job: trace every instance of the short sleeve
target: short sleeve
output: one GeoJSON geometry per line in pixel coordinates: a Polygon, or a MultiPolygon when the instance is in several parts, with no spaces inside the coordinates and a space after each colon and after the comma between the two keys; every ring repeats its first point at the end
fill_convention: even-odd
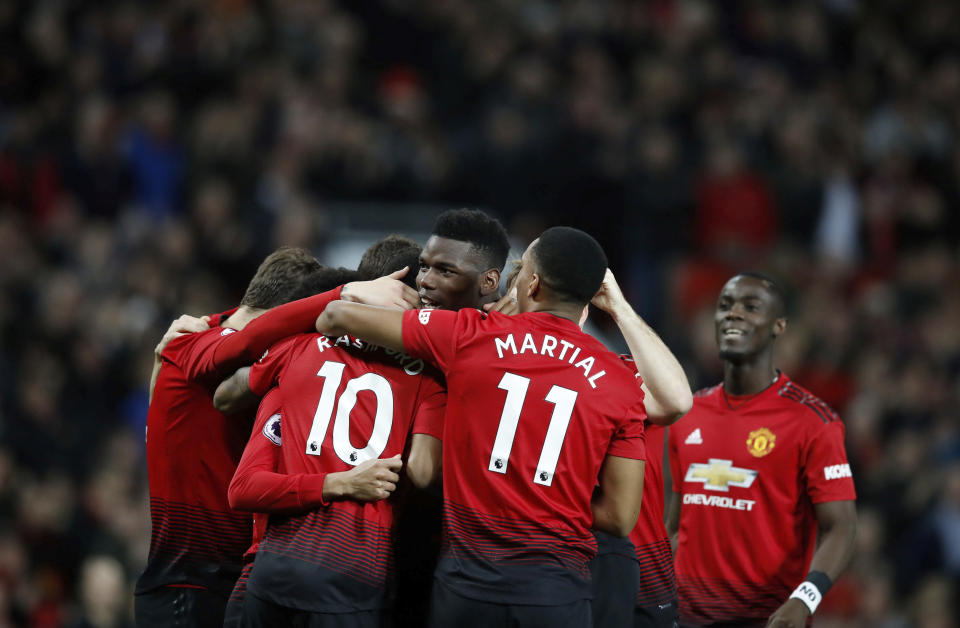
{"type": "Polygon", "coordinates": [[[835,420],[821,426],[808,442],[803,453],[803,469],[808,495],[814,504],[832,501],[851,500],[857,499],[851,471],[844,447],[844,427],[841,421],[835,420]]]}
{"type": "Polygon", "coordinates": [[[675,424],[671,429],[667,430],[667,442],[668,440],[667,452],[668,462],[670,467],[672,491],[678,494],[682,493],[681,485],[683,476],[681,473],[678,451],[678,431],[675,424]]]}
{"type": "Polygon", "coordinates": [[[412,432],[416,434],[426,434],[442,440],[447,397],[447,392],[439,374],[432,374],[424,373],[413,424],[412,432]]]}
{"type": "Polygon", "coordinates": [[[284,368],[288,361],[289,354],[294,343],[295,339],[286,339],[268,348],[260,358],[251,365],[249,376],[249,386],[251,391],[258,396],[262,396],[272,387],[278,384],[284,368]]]}
{"type": "Polygon", "coordinates": [[[414,357],[421,358],[434,364],[444,373],[448,373],[454,361],[458,313],[444,310],[407,310],[403,316],[402,338],[405,352],[414,357]]]}
{"type": "Polygon", "coordinates": [[[640,399],[628,410],[626,418],[612,438],[607,454],[627,458],[639,460],[646,460],[644,421],[646,417],[641,394],[640,399]]]}

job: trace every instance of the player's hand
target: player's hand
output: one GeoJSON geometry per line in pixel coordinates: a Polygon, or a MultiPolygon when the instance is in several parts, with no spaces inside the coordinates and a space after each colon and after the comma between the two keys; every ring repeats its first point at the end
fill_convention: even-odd
{"type": "Polygon", "coordinates": [[[349,472],[350,476],[344,497],[360,501],[377,501],[387,498],[396,488],[399,478],[399,472],[403,465],[399,454],[391,458],[368,460],[358,465],[349,472]]]}
{"type": "Polygon", "coordinates": [[[373,280],[345,283],[341,292],[341,300],[382,307],[395,307],[403,310],[419,308],[420,304],[418,292],[399,280],[409,272],[409,267],[405,267],[388,275],[373,280]]]}
{"type": "Polygon", "coordinates": [[[617,308],[626,304],[626,300],[611,270],[607,268],[600,289],[591,301],[593,305],[606,312],[611,313],[617,308]]]}
{"type": "Polygon", "coordinates": [[[174,339],[183,335],[204,331],[209,329],[210,316],[205,316],[198,318],[185,314],[173,321],[161,340],[155,348],[155,355],[159,356],[167,345],[174,339]]]}
{"type": "Polygon", "coordinates": [[[790,598],[771,616],[767,624],[767,628],[803,628],[810,614],[808,607],[801,600],[794,598],[790,598]]]}
{"type": "Polygon", "coordinates": [[[487,303],[482,306],[485,312],[499,312],[506,315],[513,315],[519,312],[518,303],[516,296],[516,288],[513,288],[505,295],[495,302],[487,303]]]}

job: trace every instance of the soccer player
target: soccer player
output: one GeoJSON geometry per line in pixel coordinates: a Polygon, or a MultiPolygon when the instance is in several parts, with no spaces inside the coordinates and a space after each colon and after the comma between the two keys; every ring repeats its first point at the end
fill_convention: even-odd
{"type": "Polygon", "coordinates": [[[422,307],[455,310],[463,308],[479,308],[498,299],[499,282],[510,249],[507,234],[500,222],[480,210],[459,209],[446,211],[438,216],[431,235],[421,252],[417,280],[422,307]]]}
{"type": "Polygon", "coordinates": [[[626,540],[597,531],[598,555],[590,565],[594,592],[592,606],[594,626],[634,626],[638,628],[672,628],[677,618],[678,606],[671,548],[664,524],[663,454],[667,427],[691,409],[693,400],[687,379],[680,364],[659,337],[632,308],[621,291],[612,272],[608,268],[600,290],[591,302],[594,306],[610,314],[626,340],[632,356],[620,356],[635,371],[645,393],[644,403],[648,419],[645,423],[646,455],[641,512],[637,522],[626,540]]]}
{"type": "Polygon", "coordinates": [[[240,570],[241,557],[251,535],[248,517],[230,510],[226,500],[226,489],[246,440],[247,426],[241,421],[231,420],[213,409],[211,399],[214,387],[224,375],[255,359],[275,340],[310,327],[325,304],[336,298],[358,298],[388,304],[417,302],[410,289],[391,278],[351,284],[339,290],[275,307],[303,294],[304,278],[320,267],[317,261],[302,249],[282,248],[267,257],[250,283],[239,309],[211,317],[212,329],[172,339],[162,352],[162,362],[148,415],[147,456],[151,501],[152,536],[148,563],[137,584],[135,609],[138,626],[170,626],[175,620],[186,626],[208,626],[222,623],[224,606],[240,570]]]}
{"type": "MultiPolygon", "coordinates": [[[[244,626],[295,625],[350,627],[378,626],[391,559],[393,516],[392,502],[380,500],[395,489],[400,456],[410,437],[411,463],[406,472],[416,485],[427,485],[439,470],[439,455],[432,466],[413,464],[420,451],[439,451],[446,395],[437,374],[422,360],[361,342],[344,334],[336,338],[313,333],[295,336],[274,345],[249,371],[250,390],[260,396],[275,385],[280,389],[282,408],[281,468],[292,478],[315,478],[314,486],[323,488],[319,507],[306,513],[270,519],[247,584],[242,614],[244,626]],[[391,477],[376,481],[372,493],[347,500],[341,491],[328,489],[334,476],[348,477],[367,468],[388,470],[391,477]]],[[[253,509],[275,511],[277,507],[258,500],[250,504],[253,509]]]]}
{"type": "Polygon", "coordinates": [[[435,362],[447,376],[448,410],[443,439],[444,547],[436,572],[431,611],[432,626],[590,626],[589,562],[597,552],[590,526],[623,537],[634,527],[640,508],[643,467],[643,394],[633,373],[597,341],[581,331],[577,324],[586,305],[601,286],[607,259],[598,243],[582,231],[558,226],[544,232],[525,252],[517,281],[519,314],[514,316],[463,309],[458,312],[420,311],[409,315],[380,308],[331,306],[317,319],[317,328],[339,333],[353,333],[372,342],[435,362]]]}
{"type": "Polygon", "coordinates": [[[731,278],[721,290],[715,312],[715,334],[724,368],[724,383],[696,394],[692,410],[671,428],[668,440],[674,489],[666,526],[675,539],[681,625],[803,626],[851,558],[856,528],[855,490],[844,448],[844,427],[835,412],[774,367],[775,340],[788,329],[783,290],[769,277],[744,272],[731,278]]]}

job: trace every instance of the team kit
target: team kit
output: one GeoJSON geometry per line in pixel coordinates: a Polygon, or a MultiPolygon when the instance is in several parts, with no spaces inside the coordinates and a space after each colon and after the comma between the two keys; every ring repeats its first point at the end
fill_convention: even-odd
{"type": "Polygon", "coordinates": [[[789,328],[789,298],[775,278],[748,270],[732,276],[717,296],[713,324],[724,380],[693,394],[677,358],[625,299],[597,241],[569,226],[547,228],[510,267],[507,233],[497,220],[477,209],[442,212],[424,246],[397,234],[371,244],[356,270],[324,267],[306,250],[283,246],[263,260],[237,307],[175,320],[156,348],[146,436],[152,530],[148,562],[135,587],[136,626],[473,627],[805,626],[851,559],[856,529],[855,488],[844,446],[844,424],[830,407],[775,367],[775,342],[789,328]],[[609,313],[630,352],[619,356],[582,329],[592,309],[609,313]]]}

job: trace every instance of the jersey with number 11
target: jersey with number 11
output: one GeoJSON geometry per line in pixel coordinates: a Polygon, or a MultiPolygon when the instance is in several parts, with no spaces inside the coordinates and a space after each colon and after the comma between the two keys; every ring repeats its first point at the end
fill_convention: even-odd
{"type": "MultiPolygon", "coordinates": [[[[410,433],[422,433],[441,437],[446,394],[434,369],[421,360],[363,343],[349,336],[336,338],[307,333],[277,343],[250,370],[250,388],[260,395],[274,385],[279,385],[283,410],[281,447],[282,465],[287,473],[323,473],[347,471],[369,459],[388,458],[403,452],[410,433]]],[[[345,499],[304,515],[286,517],[272,515],[248,584],[250,593],[279,605],[314,612],[336,613],[371,610],[381,607],[392,555],[393,500],[362,503],[345,499]]]]}
{"type": "Polygon", "coordinates": [[[420,310],[404,313],[403,341],[406,352],[437,364],[447,378],[448,401],[443,440],[444,542],[436,576],[461,596],[509,604],[559,605],[590,596],[588,563],[596,553],[596,542],[589,530],[592,523],[591,497],[603,459],[609,455],[642,460],[645,456],[643,425],[645,414],[639,378],[620,359],[571,321],[544,313],[529,313],[512,316],[468,310],[457,312],[420,310]]]}

